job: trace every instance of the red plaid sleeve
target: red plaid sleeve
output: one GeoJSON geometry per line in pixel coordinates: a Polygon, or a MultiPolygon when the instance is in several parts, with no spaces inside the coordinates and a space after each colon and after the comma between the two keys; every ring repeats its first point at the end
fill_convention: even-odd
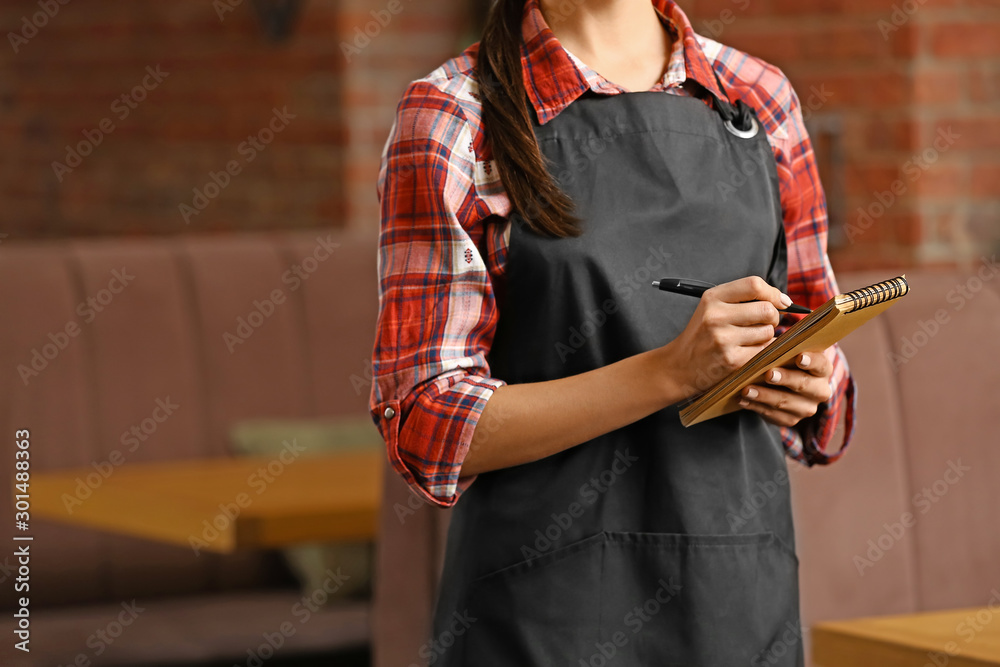
{"type": "MultiPolygon", "coordinates": [[[[805,127],[798,96],[783,73],[777,68],[727,47],[721,47],[719,59],[723,63],[734,61],[740,62],[738,75],[728,74],[737,88],[742,80],[754,82],[747,101],[760,110],[775,152],[788,252],[788,295],[797,303],[816,308],[838,294],[839,290],[827,253],[828,216],[824,192],[820,182],[814,152],[805,127]]],[[[794,428],[782,428],[782,438],[788,456],[806,465],[831,463],[841,456],[852,438],[856,405],[855,385],[845,356],[837,344],[827,350],[827,356],[833,364],[831,383],[833,394],[830,400],[820,406],[817,415],[802,421],[794,428]],[[832,452],[832,439],[841,419],[845,420],[845,440],[836,452],[832,452]]]]}
{"type": "MultiPolygon", "coordinates": [[[[782,201],[789,253],[789,294],[794,301],[816,308],[838,294],[839,290],[827,253],[828,216],[825,195],[820,181],[814,152],[804,124],[799,99],[791,85],[787,84],[791,112],[787,123],[790,146],[787,165],[779,165],[782,189],[782,201]]],[[[831,381],[833,396],[821,406],[817,415],[800,423],[796,429],[785,429],[784,438],[790,456],[806,465],[829,464],[841,457],[853,436],[856,401],[856,388],[845,356],[839,345],[834,345],[826,352],[833,366],[831,381]],[[841,418],[845,420],[844,440],[839,449],[833,451],[833,437],[841,418]]]]}
{"type": "Polygon", "coordinates": [[[412,83],[402,98],[383,154],[378,189],[381,213],[378,256],[379,314],[372,357],[373,383],[369,404],[371,415],[386,442],[389,462],[420,496],[440,506],[450,506],[475,478],[458,476],[484,404],[503,381],[491,377],[486,359],[498,315],[490,275],[479,248],[485,247],[483,219],[491,213],[476,195],[473,138],[463,108],[454,96],[425,80],[412,83]]]}

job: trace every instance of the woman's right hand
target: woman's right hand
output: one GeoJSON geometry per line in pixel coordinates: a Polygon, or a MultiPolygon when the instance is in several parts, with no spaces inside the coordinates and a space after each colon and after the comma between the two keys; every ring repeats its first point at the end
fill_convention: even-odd
{"type": "Polygon", "coordinates": [[[680,395],[681,400],[709,389],[731,372],[744,364],[772,341],[781,315],[779,311],[792,303],[790,298],[758,276],[751,276],[719,285],[706,291],[686,327],[678,337],[661,348],[664,369],[673,388],[672,395],[680,395]]]}

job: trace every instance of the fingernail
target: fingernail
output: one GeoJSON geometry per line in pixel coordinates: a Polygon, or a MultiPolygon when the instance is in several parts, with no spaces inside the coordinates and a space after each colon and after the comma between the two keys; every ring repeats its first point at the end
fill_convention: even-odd
{"type": "Polygon", "coordinates": [[[742,399],[739,401],[739,405],[744,408],[749,406],[749,402],[745,399],[742,399]]]}
{"type": "Polygon", "coordinates": [[[746,390],[746,397],[750,399],[756,399],[759,393],[755,388],[751,387],[746,390]]]}
{"type": "Polygon", "coordinates": [[[780,298],[781,302],[786,308],[792,305],[792,301],[790,297],[785,293],[781,293],[780,298]]]}
{"type": "Polygon", "coordinates": [[[810,357],[806,354],[803,354],[801,357],[800,363],[799,365],[804,368],[808,367],[811,361],[810,357]]]}
{"type": "Polygon", "coordinates": [[[776,382],[780,380],[781,378],[781,373],[776,369],[775,369],[771,371],[771,375],[770,379],[772,382],[776,382]]]}

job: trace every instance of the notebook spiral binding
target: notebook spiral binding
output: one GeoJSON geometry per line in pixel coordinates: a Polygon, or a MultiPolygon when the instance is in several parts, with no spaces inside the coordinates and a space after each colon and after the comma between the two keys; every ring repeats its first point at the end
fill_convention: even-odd
{"type": "Polygon", "coordinates": [[[908,284],[904,276],[901,276],[866,287],[846,293],[845,296],[851,300],[851,312],[858,310],[894,299],[906,294],[908,290],[908,284]]]}

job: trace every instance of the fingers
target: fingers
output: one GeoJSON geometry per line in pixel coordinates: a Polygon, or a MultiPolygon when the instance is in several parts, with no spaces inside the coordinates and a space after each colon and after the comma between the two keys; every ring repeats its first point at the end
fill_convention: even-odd
{"type": "Polygon", "coordinates": [[[765,376],[765,381],[772,386],[750,385],[741,392],[740,406],[757,412],[774,423],[784,426],[793,426],[803,419],[816,414],[819,404],[830,399],[832,392],[827,376],[819,377],[802,370],[782,368],[769,371],[765,376]]]}
{"type": "Polygon", "coordinates": [[[731,339],[733,344],[743,347],[762,347],[769,343],[774,337],[774,327],[770,325],[761,325],[757,326],[746,326],[732,327],[732,335],[731,339]]]}
{"type": "Polygon", "coordinates": [[[777,309],[783,309],[792,303],[790,298],[758,276],[750,276],[741,279],[729,282],[707,290],[702,298],[714,298],[726,303],[737,304],[749,301],[768,301],[777,309]]]}
{"type": "Polygon", "coordinates": [[[749,410],[756,412],[769,421],[780,426],[793,427],[803,419],[815,414],[818,406],[804,397],[787,391],[761,387],[751,386],[743,390],[740,405],[749,410]]]}
{"type": "Polygon", "coordinates": [[[827,376],[816,376],[802,370],[783,368],[775,368],[765,373],[765,381],[771,386],[782,387],[817,403],[827,401],[833,393],[827,376]]]}
{"type": "Polygon", "coordinates": [[[807,352],[799,355],[795,358],[795,365],[801,369],[816,377],[829,377],[832,373],[832,364],[823,352],[807,352]]]}
{"type": "Polygon", "coordinates": [[[737,326],[753,326],[766,324],[777,327],[780,322],[781,313],[774,305],[766,301],[752,301],[745,303],[734,304],[724,303],[715,305],[719,312],[718,317],[723,318],[730,324],[737,326]]]}

